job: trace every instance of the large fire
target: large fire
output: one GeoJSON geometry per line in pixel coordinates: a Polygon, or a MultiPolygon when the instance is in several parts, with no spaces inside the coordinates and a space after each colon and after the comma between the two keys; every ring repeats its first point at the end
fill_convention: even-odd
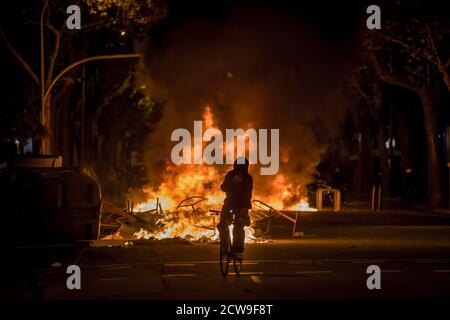
{"type": "MultiPolygon", "coordinates": [[[[141,229],[133,235],[137,239],[158,239],[179,238],[196,241],[200,240],[213,241],[218,239],[218,232],[216,228],[219,217],[211,213],[210,210],[220,211],[225,195],[219,187],[226,172],[232,166],[220,165],[175,165],[170,162],[166,165],[166,169],[162,177],[162,182],[157,188],[147,187],[143,190],[147,196],[147,200],[137,205],[134,210],[136,214],[152,218],[155,227],[151,230],[141,229]]],[[[277,210],[308,211],[317,211],[313,208],[310,208],[305,197],[301,197],[300,185],[292,181],[282,172],[273,177],[270,185],[261,186],[255,182],[253,192],[253,199],[261,200],[277,210]]],[[[206,128],[215,128],[215,119],[210,107],[206,107],[203,116],[203,122],[206,128]]],[[[246,227],[246,242],[257,241],[252,227],[246,227]]],[[[256,147],[247,145],[245,149],[256,147]]],[[[252,173],[252,165],[249,172],[252,173]]],[[[224,143],[224,148],[228,147],[224,143]]]]}

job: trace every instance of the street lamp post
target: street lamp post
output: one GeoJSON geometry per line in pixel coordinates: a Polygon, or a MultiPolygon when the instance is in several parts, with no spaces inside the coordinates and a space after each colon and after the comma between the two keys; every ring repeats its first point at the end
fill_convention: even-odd
{"type": "MultiPolygon", "coordinates": [[[[120,54],[102,55],[85,58],[71,64],[65,68],[52,80],[46,89],[45,72],[45,61],[44,38],[44,19],[45,11],[48,6],[49,0],[45,1],[41,14],[40,21],[40,55],[41,75],[40,79],[41,91],[41,124],[45,127],[50,128],[50,120],[48,115],[46,103],[49,95],[55,84],[68,72],[78,66],[91,61],[102,60],[120,59],[139,58],[144,55],[138,54],[120,54]]],[[[41,141],[40,152],[42,154],[51,154],[51,143],[47,140],[41,141]]]]}
{"type": "Polygon", "coordinates": [[[142,54],[112,54],[110,55],[102,55],[85,58],[74,63],[73,63],[61,71],[52,81],[49,86],[44,92],[43,101],[46,101],[51,91],[55,84],[59,81],[62,76],[70,71],[76,67],[83,64],[87,62],[99,60],[123,59],[132,58],[139,58],[143,56],[142,54]]]}
{"type": "MultiPolygon", "coordinates": [[[[41,75],[40,79],[41,93],[41,124],[45,126],[47,125],[47,120],[45,106],[45,75],[44,41],[44,17],[45,11],[48,5],[49,0],[46,0],[42,9],[40,19],[40,70],[41,75]]],[[[41,142],[41,146],[40,146],[42,154],[46,154],[50,153],[49,146],[50,144],[46,140],[41,142]]]]}
{"type": "MultiPolygon", "coordinates": [[[[103,55],[86,58],[73,63],[61,71],[52,81],[46,90],[43,90],[42,105],[42,109],[41,111],[43,115],[41,114],[42,124],[50,128],[50,124],[48,121],[46,106],[46,102],[51,91],[57,82],[67,73],[78,66],[79,66],[91,61],[102,60],[120,59],[139,58],[144,55],[138,54],[113,54],[111,55],[103,55]]],[[[51,144],[47,139],[41,145],[41,154],[50,154],[51,152],[50,148],[51,144]]],[[[41,86],[43,87],[43,83],[41,86]]]]}

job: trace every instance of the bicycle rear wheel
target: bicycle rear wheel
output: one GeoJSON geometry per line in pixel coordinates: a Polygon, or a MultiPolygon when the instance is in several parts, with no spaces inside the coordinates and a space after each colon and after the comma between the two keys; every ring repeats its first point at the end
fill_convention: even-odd
{"type": "Polygon", "coordinates": [[[230,240],[229,238],[226,244],[220,244],[220,267],[222,276],[225,277],[227,276],[229,267],[229,258],[230,244],[230,240]]]}
{"type": "Polygon", "coordinates": [[[242,265],[242,259],[237,260],[239,259],[234,258],[233,261],[234,269],[237,275],[239,275],[241,271],[242,265]]]}

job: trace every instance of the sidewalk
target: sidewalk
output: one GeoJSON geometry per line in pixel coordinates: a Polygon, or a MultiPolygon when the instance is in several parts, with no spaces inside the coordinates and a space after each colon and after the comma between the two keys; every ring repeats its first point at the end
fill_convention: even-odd
{"type": "MultiPolygon", "coordinates": [[[[311,227],[320,227],[324,226],[328,227],[339,226],[413,226],[417,227],[438,226],[450,226],[450,211],[442,209],[435,209],[425,206],[416,206],[408,208],[403,208],[400,206],[392,206],[386,207],[380,212],[372,212],[370,208],[370,203],[356,202],[344,203],[340,211],[336,212],[331,210],[327,211],[307,212],[300,212],[298,217],[299,225],[311,227]]],[[[273,219],[273,224],[277,225],[290,224],[284,219],[277,217],[273,219]]],[[[290,216],[295,217],[295,212],[284,212],[290,216]]]]}
{"type": "MultiPolygon", "coordinates": [[[[434,208],[428,205],[424,204],[413,204],[412,206],[406,207],[402,204],[402,201],[400,197],[393,198],[383,198],[383,205],[382,203],[383,212],[387,211],[392,212],[403,212],[407,213],[410,212],[419,213],[417,212],[429,213],[431,212],[441,214],[446,214],[450,215],[450,208],[446,207],[434,208]]],[[[371,204],[370,200],[353,200],[347,202],[343,201],[342,206],[342,212],[371,212],[371,204]]]]}

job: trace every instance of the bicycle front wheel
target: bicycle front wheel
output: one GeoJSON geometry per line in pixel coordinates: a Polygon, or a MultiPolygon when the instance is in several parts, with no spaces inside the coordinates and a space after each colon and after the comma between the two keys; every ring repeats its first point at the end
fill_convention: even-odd
{"type": "Polygon", "coordinates": [[[225,244],[221,244],[220,247],[220,267],[222,276],[225,277],[227,276],[229,267],[229,249],[230,251],[229,245],[230,241],[229,241],[225,244]]]}

